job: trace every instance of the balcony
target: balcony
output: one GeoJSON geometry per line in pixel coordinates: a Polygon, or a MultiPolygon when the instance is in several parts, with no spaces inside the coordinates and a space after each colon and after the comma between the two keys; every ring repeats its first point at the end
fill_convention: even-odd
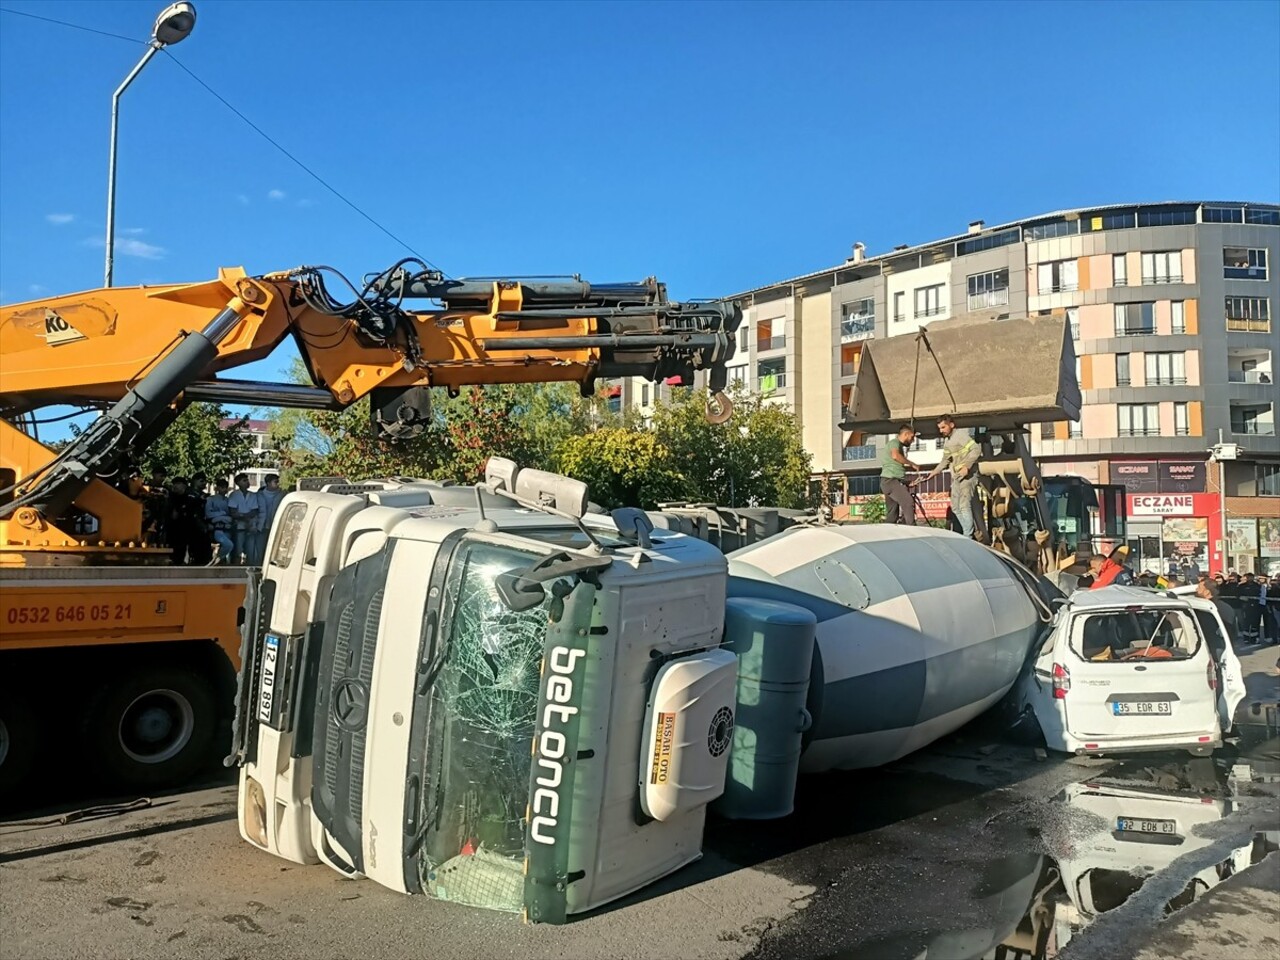
{"type": "Polygon", "coordinates": [[[1157,427],[1137,427],[1123,428],[1118,429],[1118,437],[1152,437],[1161,435],[1161,430],[1157,427]]]}
{"type": "Polygon", "coordinates": [[[875,334],[875,319],[874,315],[851,316],[840,321],[840,334],[841,342],[853,342],[873,338],[875,334]]]}
{"type": "Polygon", "coordinates": [[[1228,381],[1232,383],[1255,384],[1271,384],[1273,381],[1269,372],[1258,370],[1228,370],[1228,381]]]}
{"type": "Polygon", "coordinates": [[[858,363],[853,361],[845,361],[841,363],[841,378],[855,377],[858,371],[858,363]]]}
{"type": "Polygon", "coordinates": [[[1154,377],[1148,376],[1145,380],[1146,386],[1163,386],[1186,385],[1187,381],[1186,376],[1158,376],[1154,377]]]}
{"type": "Polygon", "coordinates": [[[938,306],[916,311],[914,315],[916,319],[937,316],[944,312],[944,308],[942,306],[938,306]]]}
{"type": "Polygon", "coordinates": [[[843,447],[841,456],[842,462],[847,462],[875,460],[877,455],[875,444],[864,444],[866,445],[847,446],[843,447]]]}
{"type": "Polygon", "coordinates": [[[775,373],[763,374],[758,377],[757,384],[757,390],[763,394],[768,394],[785,388],[787,384],[787,375],[784,371],[780,373],[775,373]]]}
{"type": "Polygon", "coordinates": [[[756,346],[757,352],[763,352],[784,349],[786,342],[785,336],[762,337],[757,339],[756,346]]]}
{"type": "Polygon", "coordinates": [[[1144,275],[1142,278],[1142,285],[1179,284],[1184,282],[1183,276],[1179,274],[1171,274],[1167,275],[1144,275]]]}
{"type": "Polygon", "coordinates": [[[1228,332],[1270,333],[1271,329],[1270,319],[1251,319],[1226,317],[1226,328],[1228,332]]]}
{"type": "Polygon", "coordinates": [[[1079,288],[1078,283],[1069,283],[1059,283],[1044,287],[1038,288],[1038,294],[1043,296],[1055,293],[1077,292],[1079,288]]]}
{"type": "Polygon", "coordinates": [[[1115,329],[1115,336],[1146,336],[1155,335],[1156,330],[1154,325],[1143,325],[1139,326],[1117,326],[1115,329]]]}
{"type": "Polygon", "coordinates": [[[1276,435],[1273,422],[1265,422],[1257,420],[1242,421],[1233,419],[1231,425],[1231,432],[1234,434],[1271,437],[1276,435]]]}

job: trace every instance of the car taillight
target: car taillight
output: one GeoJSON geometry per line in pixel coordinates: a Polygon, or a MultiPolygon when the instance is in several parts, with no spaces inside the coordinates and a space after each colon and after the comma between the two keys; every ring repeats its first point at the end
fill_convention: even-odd
{"type": "Polygon", "coordinates": [[[1218,679],[1216,667],[1212,659],[1209,659],[1207,669],[1207,683],[1211,691],[1216,691],[1218,683],[1218,679]]]}
{"type": "Polygon", "coordinates": [[[1062,664],[1054,663],[1052,670],[1052,685],[1053,697],[1056,699],[1064,699],[1071,688],[1070,673],[1062,664]]]}

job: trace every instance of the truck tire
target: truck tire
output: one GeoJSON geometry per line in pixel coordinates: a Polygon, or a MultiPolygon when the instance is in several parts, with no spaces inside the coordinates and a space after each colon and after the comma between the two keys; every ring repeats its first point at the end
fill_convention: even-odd
{"type": "Polygon", "coordinates": [[[38,752],[38,730],[34,713],[23,698],[8,690],[0,691],[0,806],[17,805],[18,799],[17,794],[34,765],[38,752]]]}
{"type": "Polygon", "coordinates": [[[105,685],[88,710],[85,741],[89,759],[102,777],[119,786],[144,789],[175,786],[189,779],[209,761],[219,717],[209,679],[182,665],[137,663],[134,669],[126,668],[105,685]]]}

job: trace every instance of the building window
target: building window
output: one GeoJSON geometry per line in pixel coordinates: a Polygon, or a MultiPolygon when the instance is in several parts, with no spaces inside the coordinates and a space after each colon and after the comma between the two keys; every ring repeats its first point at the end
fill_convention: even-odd
{"type": "Polygon", "coordinates": [[[1186,334],[1185,309],[1185,301],[1171,301],[1172,324],[1171,331],[1174,334],[1186,334]]]}
{"type": "Polygon", "coordinates": [[[1154,308],[1154,303],[1149,302],[1141,303],[1119,304],[1114,305],[1115,336],[1151,335],[1155,333],[1154,308]]]}
{"type": "Polygon", "coordinates": [[[1145,376],[1147,385],[1181,385],[1186,383],[1185,366],[1185,354],[1181,352],[1151,352],[1145,354],[1145,376]]]}
{"type": "Polygon", "coordinates": [[[1245,222],[1251,224],[1280,226],[1280,210],[1274,209],[1246,208],[1245,215],[1245,222]]]}
{"type": "Polygon", "coordinates": [[[1223,276],[1227,279],[1268,280],[1267,250],[1263,248],[1224,247],[1223,258],[1223,276]]]}
{"type": "Polygon", "coordinates": [[[1270,332],[1270,299],[1263,297],[1225,297],[1225,325],[1228,332],[1270,332]]]}
{"type": "Polygon", "coordinates": [[[1196,211],[1194,207],[1185,207],[1170,209],[1138,210],[1137,223],[1138,227],[1168,226],[1192,224],[1196,223],[1196,211]]]}
{"type": "Polygon", "coordinates": [[[1280,464],[1265,464],[1259,463],[1255,465],[1256,475],[1256,496],[1280,496],[1280,464]]]}
{"type": "Polygon", "coordinates": [[[749,327],[744,324],[738,331],[738,352],[745,355],[749,352],[749,327]]]}
{"type": "Polygon", "coordinates": [[[1068,420],[1068,437],[1071,439],[1080,439],[1083,435],[1083,430],[1081,421],[1077,420],[1068,420]]]}
{"type": "Polygon", "coordinates": [[[1190,436],[1190,429],[1189,406],[1188,402],[1174,402],[1174,412],[1175,436],[1190,436]]]}
{"type": "Polygon", "coordinates": [[[1080,223],[1078,218],[1071,220],[1056,220],[1030,226],[1024,228],[1025,240],[1034,241],[1076,234],[1080,233],[1080,223]]]}
{"type": "Polygon", "coordinates": [[[1009,230],[961,241],[956,244],[956,255],[961,256],[995,248],[1001,246],[1019,242],[1020,234],[1017,227],[1009,230]]]}
{"type": "Polygon", "coordinates": [[[769,394],[786,387],[786,362],[782,359],[762,361],[757,365],[757,387],[760,393],[769,394]]]}
{"type": "Polygon", "coordinates": [[[1142,283],[1145,285],[1183,282],[1180,251],[1162,251],[1164,252],[1143,253],[1141,257],[1142,273],[1142,283]]]}
{"type": "Polygon", "coordinates": [[[650,383],[643,383],[641,389],[641,405],[647,407],[650,403],[650,383]]]}
{"type": "Polygon", "coordinates": [[[1136,211],[1130,210],[1121,212],[1111,212],[1091,215],[1087,214],[1081,216],[1080,220],[1082,233],[1106,230],[1134,228],[1136,221],[1136,211]]]}
{"type": "Polygon", "coordinates": [[[905,291],[894,292],[893,303],[893,318],[896,322],[905,320],[905,310],[904,303],[905,291]]]}
{"type": "Polygon", "coordinates": [[[1122,387],[1131,386],[1130,359],[1130,353],[1122,353],[1115,356],[1116,364],[1116,378],[1117,386],[1122,387]]]}
{"type": "Polygon", "coordinates": [[[1242,207],[1218,207],[1204,206],[1203,211],[1203,223],[1243,223],[1242,207]]]}
{"type": "Polygon", "coordinates": [[[1072,340],[1077,342],[1080,338],[1080,327],[1077,307],[1068,307],[1066,312],[1072,340]]]}
{"type": "Polygon", "coordinates": [[[1118,432],[1121,437],[1159,436],[1159,425],[1158,404],[1151,404],[1119,404],[1117,408],[1118,412],[1118,432]]]}
{"type": "Polygon", "coordinates": [[[1042,295],[1051,293],[1076,291],[1078,287],[1078,267],[1076,259],[1067,259],[1038,265],[1038,292],[1042,295]]]}
{"type": "Polygon", "coordinates": [[[1007,268],[996,271],[971,275],[967,278],[968,290],[968,308],[971,311],[1009,304],[1009,273],[1007,268]]]}
{"type": "Polygon", "coordinates": [[[1055,439],[1055,423],[1050,421],[1040,423],[1040,439],[1043,441],[1049,441],[1055,439]]]}
{"type": "Polygon", "coordinates": [[[1127,286],[1127,260],[1126,255],[1122,254],[1113,255],[1113,285],[1117,287],[1122,287],[1127,286]]]}
{"type": "Polygon", "coordinates": [[[841,321],[840,332],[842,341],[864,339],[875,335],[875,302],[872,297],[841,304],[841,321]]]}
{"type": "Polygon", "coordinates": [[[756,346],[757,352],[782,349],[785,347],[785,338],[784,329],[785,321],[782,317],[769,320],[759,321],[756,330],[756,346]],[[777,332],[775,336],[775,325],[777,332]]]}
{"type": "Polygon", "coordinates": [[[943,313],[942,296],[944,287],[943,283],[926,287],[916,288],[914,292],[915,302],[914,316],[918,318],[935,316],[943,313]]]}

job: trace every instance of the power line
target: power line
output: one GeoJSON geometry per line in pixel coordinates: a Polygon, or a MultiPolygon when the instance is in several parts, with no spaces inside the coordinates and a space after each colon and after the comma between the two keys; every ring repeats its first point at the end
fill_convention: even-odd
{"type": "Polygon", "coordinates": [[[145,42],[129,37],[65,21],[8,8],[0,8],[0,13],[11,14],[65,27],[124,41],[135,44],[145,44],[145,42]]]}
{"type": "MultiPolygon", "coordinates": [[[[276,149],[300,168],[327,190],[389,238],[435,269],[440,270],[438,266],[376,220],[343,194],[274,139],[178,59],[166,48],[161,48],[165,54],[198,84],[276,149]]],[[[0,13],[6,13],[144,46],[145,41],[53,18],[33,14],[8,8],[0,7],[0,13]]]]}
{"type": "Polygon", "coordinates": [[[162,48],[163,52],[198,84],[264,139],[335,196],[384,234],[433,268],[439,270],[437,266],[405,241],[385,227],[344,195],[256,124],[184,64],[167,48],[162,48]]]}

